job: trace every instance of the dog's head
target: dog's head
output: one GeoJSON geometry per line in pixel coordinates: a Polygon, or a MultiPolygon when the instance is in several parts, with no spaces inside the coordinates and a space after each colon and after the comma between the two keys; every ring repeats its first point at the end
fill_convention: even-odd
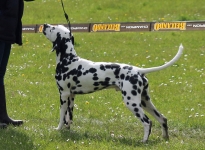
{"type": "Polygon", "coordinates": [[[43,33],[53,44],[53,48],[52,51],[56,50],[57,52],[61,52],[61,51],[66,49],[69,46],[68,43],[72,44],[73,47],[74,45],[74,38],[73,36],[67,28],[62,25],[53,26],[53,25],[48,24],[44,24],[43,33]]]}

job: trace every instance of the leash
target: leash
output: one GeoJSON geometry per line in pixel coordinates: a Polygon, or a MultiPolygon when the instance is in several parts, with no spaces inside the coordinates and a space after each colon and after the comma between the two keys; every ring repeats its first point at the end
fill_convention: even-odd
{"type": "Polygon", "coordinates": [[[66,12],[65,11],[64,7],[63,0],[61,0],[62,7],[64,12],[64,15],[68,24],[68,25],[70,32],[70,37],[72,38],[72,42],[74,46],[74,38],[71,32],[71,26],[69,18],[66,12]]]}

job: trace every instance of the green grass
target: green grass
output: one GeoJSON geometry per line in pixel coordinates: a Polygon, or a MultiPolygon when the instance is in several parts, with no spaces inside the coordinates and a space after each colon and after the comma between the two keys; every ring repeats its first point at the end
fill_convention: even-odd
{"type": "MultiPolygon", "coordinates": [[[[13,46],[5,80],[6,84],[8,113],[12,118],[25,120],[24,126],[18,127],[9,126],[8,129],[0,130],[0,149],[5,150],[28,150],[35,149],[44,150],[67,149],[91,150],[96,149],[102,150],[109,149],[152,149],[197,150],[204,149],[205,145],[205,115],[205,98],[204,89],[205,83],[204,79],[205,75],[204,68],[205,64],[204,60],[205,50],[204,46],[205,36],[205,31],[193,31],[173,32],[169,32],[143,32],[121,33],[74,33],[76,44],[75,49],[78,55],[84,58],[96,61],[120,62],[135,65],[141,67],[151,67],[160,65],[169,60],[176,54],[179,44],[182,42],[185,48],[182,56],[176,64],[165,70],[147,75],[150,85],[150,92],[152,100],[155,105],[168,119],[170,138],[168,142],[164,141],[161,136],[161,129],[158,123],[153,117],[149,116],[153,123],[152,133],[147,144],[143,144],[140,142],[143,136],[143,128],[141,124],[124,105],[120,93],[113,90],[105,90],[90,94],[76,96],[74,115],[74,122],[69,130],[56,131],[52,128],[57,127],[59,119],[59,96],[54,77],[55,71],[55,53],[50,52],[52,45],[42,34],[23,34],[23,39],[24,45],[21,47],[14,45],[13,46]]],[[[106,0],[97,2],[89,0],[84,1],[80,0],[76,1],[64,1],[66,10],[70,17],[71,23],[96,22],[156,21],[195,20],[201,20],[205,17],[203,1],[188,1],[174,2],[169,0],[165,2],[161,0],[151,2],[147,0],[140,1],[121,1],[117,0],[111,1],[106,0]]],[[[62,23],[66,23],[61,6],[59,1],[54,0],[37,1],[25,3],[25,8],[23,24],[62,23]]]]}

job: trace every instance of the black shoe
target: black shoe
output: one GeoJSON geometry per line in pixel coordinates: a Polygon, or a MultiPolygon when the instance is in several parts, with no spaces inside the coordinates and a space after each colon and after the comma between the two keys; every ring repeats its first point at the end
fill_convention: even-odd
{"type": "Polygon", "coordinates": [[[23,124],[23,121],[21,120],[14,120],[9,117],[8,116],[6,106],[6,101],[5,92],[4,85],[3,85],[1,86],[0,87],[0,122],[1,124],[5,124],[7,125],[11,124],[15,126],[18,126],[23,124]]]}
{"type": "Polygon", "coordinates": [[[0,122],[3,124],[9,125],[10,124],[15,126],[19,126],[23,124],[23,121],[21,120],[14,120],[8,117],[4,118],[1,118],[0,116],[0,122]]]}

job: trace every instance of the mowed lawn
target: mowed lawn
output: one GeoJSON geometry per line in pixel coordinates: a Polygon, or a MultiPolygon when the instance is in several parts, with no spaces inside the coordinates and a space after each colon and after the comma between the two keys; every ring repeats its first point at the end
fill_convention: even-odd
{"type": "MultiPolygon", "coordinates": [[[[170,139],[169,141],[163,141],[161,134],[161,128],[158,122],[151,116],[147,114],[153,122],[153,128],[148,143],[145,144],[141,143],[143,135],[143,127],[140,121],[127,109],[122,100],[121,93],[112,89],[99,91],[94,93],[83,95],[77,95],[75,100],[74,115],[74,120],[70,130],[64,128],[60,132],[53,129],[58,126],[59,119],[59,96],[54,77],[55,73],[56,57],[55,52],[50,52],[52,45],[42,33],[30,34],[32,33],[23,34],[24,46],[13,45],[11,55],[5,80],[8,113],[12,118],[24,120],[24,125],[20,127],[16,127],[10,126],[4,130],[0,129],[0,149],[5,150],[27,150],[36,149],[43,150],[68,149],[91,150],[95,149],[104,150],[121,150],[144,149],[197,150],[204,149],[205,145],[205,95],[204,91],[205,83],[205,60],[205,46],[204,42],[205,38],[205,31],[172,31],[162,32],[157,32],[89,33],[73,33],[75,37],[75,50],[80,57],[95,61],[121,62],[144,68],[158,66],[168,62],[177,53],[179,45],[182,43],[184,47],[184,51],[182,56],[176,64],[164,70],[147,75],[149,82],[151,99],[160,112],[166,116],[168,120],[170,139]]],[[[203,20],[205,16],[204,2],[201,0],[180,1],[174,2],[170,0],[166,1],[159,0],[155,1],[141,0],[143,1],[123,1],[115,0],[111,1],[107,0],[102,1],[80,0],[64,0],[65,9],[69,16],[71,23],[107,22],[180,21],[203,20]]],[[[25,10],[23,20],[23,24],[41,24],[45,23],[56,24],[66,24],[60,0],[36,0],[32,2],[25,2],[25,10]]]]}

